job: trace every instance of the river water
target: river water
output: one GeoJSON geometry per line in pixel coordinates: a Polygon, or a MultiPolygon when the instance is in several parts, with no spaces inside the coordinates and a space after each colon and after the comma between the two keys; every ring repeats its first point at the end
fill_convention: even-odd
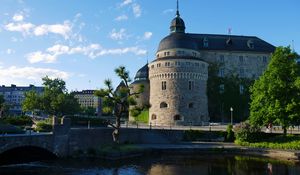
{"type": "Polygon", "coordinates": [[[33,162],[24,164],[4,165],[0,166],[0,175],[300,175],[300,165],[289,162],[282,162],[270,159],[244,156],[213,156],[209,155],[199,156],[165,156],[159,155],[161,156],[154,156],[118,161],[107,161],[96,159],[79,159],[55,160],[39,162],[33,162]]]}

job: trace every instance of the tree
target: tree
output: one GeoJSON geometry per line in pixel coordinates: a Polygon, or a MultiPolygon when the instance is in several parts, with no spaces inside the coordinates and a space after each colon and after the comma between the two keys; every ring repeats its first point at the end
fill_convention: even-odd
{"type": "Polygon", "coordinates": [[[223,65],[221,64],[210,64],[209,69],[209,75],[207,83],[208,108],[208,109],[211,120],[212,121],[222,122],[226,121],[230,121],[230,108],[232,107],[234,110],[234,122],[242,121],[248,118],[249,114],[249,104],[250,100],[249,87],[253,84],[254,80],[247,78],[242,78],[237,75],[234,71],[228,75],[224,77],[218,76],[218,72],[223,65]]]}
{"type": "Polygon", "coordinates": [[[143,92],[143,85],[139,88],[138,92],[130,92],[130,89],[128,83],[131,81],[129,77],[129,73],[125,68],[124,66],[121,66],[114,70],[117,75],[121,80],[121,82],[119,86],[115,89],[112,87],[112,82],[108,79],[104,81],[106,88],[102,89],[99,90],[95,92],[95,95],[105,99],[106,100],[108,104],[112,104],[111,107],[115,108],[113,109],[112,110],[114,115],[116,119],[115,123],[113,123],[109,121],[107,121],[108,125],[109,125],[114,128],[114,130],[112,134],[114,143],[119,143],[120,130],[121,122],[121,117],[128,117],[129,109],[129,105],[135,105],[136,103],[134,99],[134,97],[143,92]]]}
{"type": "Polygon", "coordinates": [[[4,117],[3,116],[5,105],[5,100],[3,96],[4,95],[0,95],[0,118],[4,117]]]}
{"type": "Polygon", "coordinates": [[[257,125],[261,126],[271,124],[277,124],[281,125],[284,131],[285,135],[289,126],[293,126],[299,120],[300,114],[300,79],[299,75],[300,69],[296,62],[297,54],[292,52],[289,47],[278,47],[273,55],[272,54],[271,60],[266,70],[263,74],[259,79],[255,81],[254,85],[250,89],[251,94],[250,113],[250,121],[252,125],[257,125]]]}
{"type": "Polygon", "coordinates": [[[95,116],[96,110],[94,107],[89,106],[87,107],[81,107],[81,111],[84,115],[91,116],[95,116]]]}
{"type": "Polygon", "coordinates": [[[52,79],[46,76],[42,79],[43,81],[43,85],[45,86],[44,91],[41,95],[36,93],[38,92],[32,91],[25,93],[25,99],[22,105],[23,111],[30,111],[39,110],[52,115],[64,115],[75,114],[80,112],[80,106],[77,100],[72,93],[68,93],[66,88],[65,86],[65,82],[61,79],[55,78],[57,79],[52,79]]]}

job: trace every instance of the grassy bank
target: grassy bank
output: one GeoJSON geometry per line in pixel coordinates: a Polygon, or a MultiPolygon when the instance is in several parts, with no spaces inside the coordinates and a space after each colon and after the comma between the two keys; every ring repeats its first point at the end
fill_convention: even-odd
{"type": "Polygon", "coordinates": [[[259,148],[281,149],[288,150],[300,150],[300,136],[296,135],[288,135],[286,136],[282,135],[278,135],[267,139],[255,142],[249,142],[237,140],[236,139],[235,143],[242,146],[245,146],[259,148]]]}

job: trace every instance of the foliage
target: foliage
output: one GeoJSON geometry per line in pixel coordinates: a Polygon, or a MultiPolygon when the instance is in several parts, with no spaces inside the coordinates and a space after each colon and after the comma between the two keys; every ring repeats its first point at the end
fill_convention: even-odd
{"type": "Polygon", "coordinates": [[[246,78],[241,78],[232,72],[229,76],[223,77],[218,76],[218,72],[221,67],[222,69],[223,64],[210,64],[209,69],[209,75],[207,83],[208,108],[211,121],[220,121],[224,122],[226,121],[230,121],[230,110],[231,106],[234,109],[233,114],[233,118],[235,122],[243,121],[248,117],[249,101],[250,101],[249,88],[254,82],[252,79],[246,78]],[[244,87],[243,91],[240,91],[240,86],[244,87]],[[220,88],[222,84],[223,88],[220,88]]]}
{"type": "Polygon", "coordinates": [[[10,107],[10,105],[6,103],[3,95],[1,93],[0,96],[0,118],[4,117],[7,112],[8,114],[8,111],[10,107]]]}
{"type": "Polygon", "coordinates": [[[62,116],[63,115],[74,114],[79,113],[80,109],[80,106],[77,100],[72,93],[68,93],[63,80],[57,78],[55,79],[51,79],[47,76],[42,79],[43,81],[43,85],[45,86],[44,90],[45,91],[41,94],[36,93],[38,92],[32,91],[25,93],[25,99],[22,105],[23,111],[33,111],[39,110],[51,115],[58,115],[62,116]]]}
{"type": "Polygon", "coordinates": [[[142,92],[143,88],[142,89],[141,87],[139,92],[131,92],[128,84],[131,80],[129,77],[129,73],[124,66],[121,66],[114,70],[117,75],[121,80],[121,82],[117,88],[115,90],[112,86],[112,82],[108,79],[104,81],[106,88],[102,89],[99,90],[95,92],[95,95],[100,97],[107,101],[107,104],[109,104],[108,108],[111,108],[112,113],[115,117],[117,122],[113,123],[108,121],[107,122],[110,126],[114,128],[113,134],[113,139],[115,143],[119,143],[119,131],[121,124],[121,117],[128,117],[129,109],[129,105],[134,105],[135,103],[134,97],[142,92]]]}
{"type": "Polygon", "coordinates": [[[113,144],[109,144],[107,145],[102,145],[99,151],[100,156],[101,155],[105,155],[115,153],[127,153],[139,151],[142,149],[134,145],[128,144],[117,144],[119,145],[113,144]]]}
{"type": "Polygon", "coordinates": [[[300,69],[296,62],[297,54],[292,52],[289,47],[278,47],[275,52],[272,56],[271,60],[266,70],[263,74],[254,84],[251,88],[250,120],[251,124],[260,126],[267,125],[270,123],[275,124],[281,125],[285,134],[287,128],[296,124],[299,122],[300,114],[300,69]]]}
{"type": "Polygon", "coordinates": [[[31,126],[33,123],[30,117],[26,116],[8,116],[1,119],[4,123],[5,123],[18,126],[31,126]]]}
{"type": "Polygon", "coordinates": [[[224,138],[225,133],[222,131],[209,131],[193,130],[185,130],[183,136],[183,140],[186,141],[207,141],[214,140],[222,138],[224,138]]]}
{"type": "Polygon", "coordinates": [[[258,141],[253,143],[249,142],[243,141],[238,140],[236,143],[243,146],[247,146],[261,148],[281,149],[296,150],[300,150],[300,136],[296,135],[280,135],[267,139],[258,141]]]}
{"type": "Polygon", "coordinates": [[[34,129],[35,131],[40,132],[51,132],[52,130],[52,125],[51,120],[43,120],[45,121],[40,121],[36,123],[36,127],[34,129]]]}
{"type": "Polygon", "coordinates": [[[25,132],[24,130],[19,127],[4,123],[3,124],[0,120],[0,134],[21,134],[25,132]]]}
{"type": "Polygon", "coordinates": [[[81,113],[84,115],[91,116],[95,116],[96,110],[94,107],[89,106],[87,107],[81,107],[81,113]]]}
{"type": "Polygon", "coordinates": [[[233,142],[234,140],[234,138],[233,125],[229,124],[228,126],[227,124],[226,134],[225,141],[229,142],[233,142]]]}
{"type": "Polygon", "coordinates": [[[96,127],[103,126],[107,126],[106,122],[104,120],[97,117],[90,117],[74,116],[69,116],[67,117],[71,119],[71,126],[87,126],[88,124],[88,122],[90,122],[90,126],[98,126],[96,127]]]}
{"type": "Polygon", "coordinates": [[[137,107],[133,107],[130,111],[130,115],[134,117],[135,121],[135,122],[148,123],[149,121],[149,108],[144,107],[144,108],[137,107]]]}
{"type": "Polygon", "coordinates": [[[260,137],[260,129],[259,127],[250,125],[249,122],[242,122],[238,124],[234,127],[234,133],[236,140],[242,141],[253,142],[259,139],[260,137]]]}

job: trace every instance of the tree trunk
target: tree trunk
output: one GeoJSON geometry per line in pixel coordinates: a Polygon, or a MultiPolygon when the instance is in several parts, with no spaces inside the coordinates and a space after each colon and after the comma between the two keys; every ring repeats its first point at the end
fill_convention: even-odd
{"type": "Polygon", "coordinates": [[[286,135],[287,135],[287,128],[285,127],[283,127],[283,134],[286,135]]]}
{"type": "Polygon", "coordinates": [[[113,132],[112,134],[114,143],[119,143],[120,129],[121,124],[120,120],[121,118],[121,114],[117,114],[119,115],[116,115],[116,126],[115,124],[116,127],[113,132]]]}

